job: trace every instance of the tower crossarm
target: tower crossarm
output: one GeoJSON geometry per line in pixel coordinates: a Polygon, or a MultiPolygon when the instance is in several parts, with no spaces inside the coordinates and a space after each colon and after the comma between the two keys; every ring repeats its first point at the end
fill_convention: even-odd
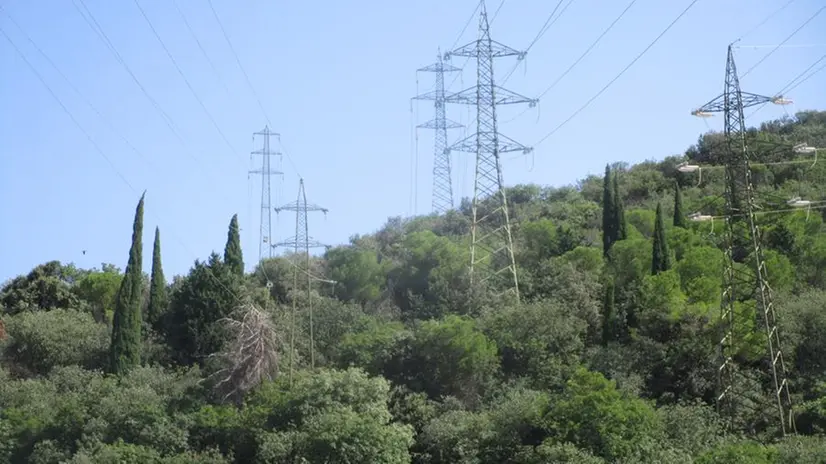
{"type": "MultiPolygon", "coordinates": [[[[776,96],[772,97],[745,92],[741,92],[743,109],[750,107],[768,103],[782,104],[785,102],[782,96],[776,96]]],[[[726,94],[722,94],[692,112],[692,114],[696,115],[704,113],[725,113],[725,104],[726,94]]]]}
{"type": "Polygon", "coordinates": [[[455,129],[465,127],[461,124],[445,118],[444,123],[443,121],[444,126],[440,125],[443,123],[437,119],[433,119],[418,125],[417,128],[432,129],[455,129]]]}
{"type": "Polygon", "coordinates": [[[257,135],[262,136],[273,136],[280,139],[280,134],[276,132],[269,130],[268,126],[264,126],[266,127],[261,131],[255,132],[254,131],[253,136],[257,135]]]}
{"type": "MultiPolygon", "coordinates": [[[[538,99],[530,98],[494,84],[494,101],[496,105],[516,104],[527,103],[530,107],[534,107],[538,103],[538,99]]],[[[476,105],[478,92],[477,85],[469,88],[446,96],[445,101],[451,103],[458,103],[472,105],[476,105]]]]}
{"type": "Polygon", "coordinates": [[[248,171],[251,174],[256,174],[275,175],[283,175],[284,173],[280,171],[270,169],[266,170],[262,169],[257,169],[248,171]]]}
{"type": "Polygon", "coordinates": [[[417,68],[417,72],[433,72],[440,73],[455,72],[459,72],[463,69],[441,61],[418,69],[417,68]]]}
{"type": "Polygon", "coordinates": [[[271,246],[275,247],[298,248],[298,249],[305,248],[329,248],[329,245],[324,244],[314,239],[310,238],[305,239],[301,237],[291,237],[286,240],[274,244],[271,246]]]}
{"type": "Polygon", "coordinates": [[[282,211],[286,211],[299,212],[299,211],[314,212],[319,211],[325,214],[330,210],[314,204],[298,204],[298,202],[293,202],[273,209],[278,213],[282,211]]]}
{"type": "MultiPolygon", "coordinates": [[[[497,153],[517,152],[522,151],[525,155],[533,151],[533,147],[528,147],[500,133],[497,134],[498,144],[498,148],[497,153]]],[[[451,145],[448,150],[471,153],[476,153],[478,149],[477,140],[477,134],[473,134],[451,145]]],[[[482,138],[487,140],[491,139],[492,134],[486,134],[482,133],[482,138]]]]}
{"type": "Polygon", "coordinates": [[[423,100],[438,101],[436,102],[443,101],[446,99],[445,93],[438,90],[434,90],[432,91],[426,92],[422,94],[412,97],[412,99],[417,100],[423,100]]]}
{"type": "Polygon", "coordinates": [[[498,58],[512,56],[517,56],[517,59],[521,60],[525,58],[527,52],[517,50],[496,41],[490,39],[480,47],[480,41],[484,40],[482,37],[469,43],[450,52],[446,53],[445,58],[449,60],[451,56],[456,56],[478,58],[480,49],[486,54],[489,50],[490,54],[490,58],[498,58]],[[486,49],[489,43],[490,48],[486,49]]]}

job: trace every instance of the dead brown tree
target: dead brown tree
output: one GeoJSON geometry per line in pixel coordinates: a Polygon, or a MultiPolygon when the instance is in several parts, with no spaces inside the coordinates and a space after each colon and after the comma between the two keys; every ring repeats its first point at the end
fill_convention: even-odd
{"type": "Polygon", "coordinates": [[[279,343],[277,331],[268,314],[253,304],[248,302],[237,308],[230,316],[219,321],[231,337],[223,351],[211,355],[218,358],[223,367],[210,377],[214,382],[213,389],[222,401],[231,401],[236,404],[241,404],[245,394],[266,380],[271,380],[277,376],[279,359],[279,343]]]}

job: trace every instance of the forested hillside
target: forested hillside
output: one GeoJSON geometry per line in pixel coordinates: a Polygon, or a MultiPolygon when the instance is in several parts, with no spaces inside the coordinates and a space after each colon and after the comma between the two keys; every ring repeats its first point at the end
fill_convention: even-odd
{"type": "Polygon", "coordinates": [[[246,274],[237,217],[228,218],[228,230],[205,231],[222,250],[194,263],[188,274],[167,280],[163,273],[163,231],[143,222],[152,202],[138,202],[126,267],[104,264],[97,270],[54,261],[24,271],[0,289],[0,463],[502,463],[826,463],[826,214],[816,203],[790,212],[788,199],[826,200],[826,164],[788,148],[797,143],[826,148],[826,112],[802,112],[792,118],[766,123],[748,134],[757,159],[753,179],[762,211],[758,215],[794,403],[797,434],[781,440],[766,374],[764,332],[759,323],[745,329],[741,359],[744,395],[729,429],[715,407],[723,260],[723,170],[711,166],[720,161],[722,134],[707,133],[683,154],[632,166],[618,162],[570,187],[516,186],[508,190],[522,302],[518,305],[495,289],[468,284],[470,202],[444,216],[392,218],[378,232],[358,236],[318,257],[286,256],[268,260],[246,274]],[[685,161],[705,167],[698,173],[681,173],[676,166],[685,161]],[[155,230],[154,243],[143,243],[144,228],[155,230]],[[143,255],[152,253],[152,269],[142,269],[143,255]],[[716,219],[699,221],[688,218],[695,211],[716,219]],[[764,399],[769,406],[767,416],[758,407],[764,399]]]}

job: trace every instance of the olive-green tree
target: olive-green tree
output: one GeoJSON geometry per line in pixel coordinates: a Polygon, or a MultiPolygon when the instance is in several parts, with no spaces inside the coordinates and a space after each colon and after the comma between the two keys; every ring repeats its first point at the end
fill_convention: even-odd
{"type": "Polygon", "coordinates": [[[142,252],[143,217],[145,193],[140,199],[137,206],[133,225],[132,244],[130,249],[129,258],[121,285],[117,296],[113,320],[112,339],[110,350],[110,372],[121,375],[140,364],[141,356],[142,305],[143,297],[142,252]]]}

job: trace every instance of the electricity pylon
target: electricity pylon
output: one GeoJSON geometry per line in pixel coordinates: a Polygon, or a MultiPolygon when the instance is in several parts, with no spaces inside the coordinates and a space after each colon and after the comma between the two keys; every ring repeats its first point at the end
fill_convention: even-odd
{"type": "Polygon", "coordinates": [[[461,71],[461,69],[444,62],[439,50],[437,63],[418,69],[417,72],[432,72],[436,74],[435,90],[413,97],[418,100],[434,100],[435,114],[434,119],[417,126],[419,128],[433,129],[435,133],[435,146],[433,172],[432,209],[434,213],[443,214],[454,207],[453,198],[451,164],[447,141],[447,130],[464,127],[462,125],[446,118],[445,97],[445,84],[444,79],[445,73],[461,71]]]}
{"type": "Polygon", "coordinates": [[[795,433],[795,426],[786,368],[781,347],[771,289],[768,281],[760,231],[755,219],[756,201],[751,178],[750,151],[747,145],[744,108],[766,103],[785,104],[782,96],[769,97],[741,91],[732,49],[733,44],[728,46],[724,93],[691,113],[696,116],[704,117],[716,112],[724,113],[725,152],[724,156],[725,182],[725,214],[726,218],[724,279],[721,306],[721,321],[725,329],[720,342],[719,390],[717,400],[719,410],[731,420],[734,416],[733,396],[741,393],[734,378],[738,351],[744,347],[739,345],[750,324],[747,318],[761,319],[765,330],[770,373],[782,434],[795,433]]]}
{"type": "MultiPolygon", "coordinates": [[[[310,271],[311,260],[309,252],[310,248],[327,247],[309,236],[307,216],[309,212],[321,211],[326,215],[327,209],[314,204],[308,204],[306,198],[303,179],[300,178],[298,196],[296,201],[275,209],[276,212],[285,211],[294,211],[296,215],[296,235],[274,246],[293,247],[296,261],[302,252],[306,260],[304,270],[297,262],[293,263],[294,273],[293,292],[298,290],[299,273],[303,273],[307,276],[306,285],[309,323],[310,352],[311,368],[315,367],[313,314],[311,292],[312,275],[310,271]]],[[[290,384],[292,384],[294,365],[294,351],[296,323],[297,300],[294,295],[291,316],[289,370],[290,368],[290,384]]]]}
{"type": "Polygon", "coordinates": [[[470,279],[472,284],[476,281],[482,283],[494,279],[498,281],[498,286],[506,288],[519,301],[518,281],[507,201],[500,161],[500,153],[519,151],[529,153],[531,149],[499,133],[496,112],[497,105],[524,103],[535,106],[537,101],[495,85],[493,63],[494,58],[514,56],[521,60],[526,55],[491,39],[485,1],[481,0],[478,39],[446,54],[448,60],[452,55],[477,58],[477,82],[475,86],[447,96],[446,102],[476,105],[477,112],[477,132],[451,146],[451,150],[476,153],[476,167],[474,193],[472,204],[470,279]]]}
{"type": "Polygon", "coordinates": [[[283,175],[283,172],[271,169],[271,156],[281,156],[281,153],[271,151],[270,146],[270,136],[280,137],[279,133],[271,132],[266,125],[263,131],[253,133],[253,141],[256,135],[264,136],[263,146],[261,150],[252,151],[252,155],[262,155],[262,169],[252,170],[248,174],[261,174],[261,203],[260,222],[259,245],[259,262],[266,258],[272,258],[273,254],[272,237],[272,218],[271,195],[271,175],[283,175]]]}

